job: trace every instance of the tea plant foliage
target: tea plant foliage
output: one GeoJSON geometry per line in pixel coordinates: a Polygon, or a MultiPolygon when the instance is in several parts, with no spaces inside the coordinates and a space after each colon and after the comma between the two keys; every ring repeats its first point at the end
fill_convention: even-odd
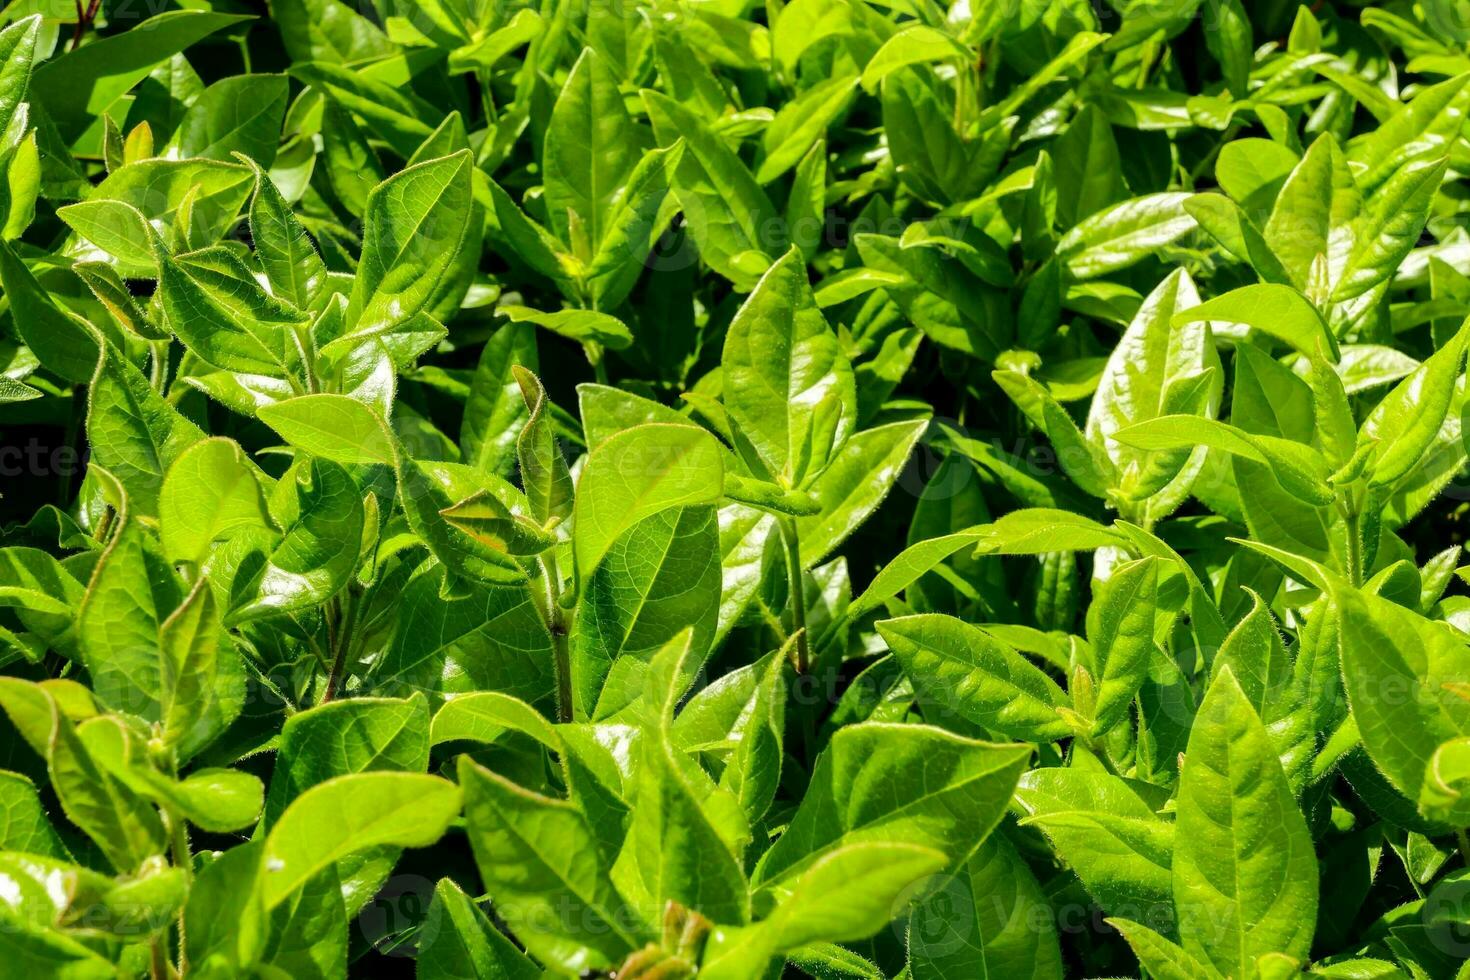
{"type": "Polygon", "coordinates": [[[1290,977],[1470,979],[1470,569],[1465,560],[1470,20],[1453,0],[1058,2],[293,0],[145,5],[97,1],[0,9],[0,975],[51,978],[757,978],[1284,980],[1290,977]]]}

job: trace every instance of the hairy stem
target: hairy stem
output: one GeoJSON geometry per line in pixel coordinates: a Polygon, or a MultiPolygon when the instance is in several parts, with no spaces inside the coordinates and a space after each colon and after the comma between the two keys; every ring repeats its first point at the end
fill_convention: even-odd
{"type": "Polygon", "coordinates": [[[345,608],[333,644],[333,659],[320,703],[324,704],[329,702],[335,697],[345,666],[347,654],[351,644],[359,604],[349,588],[344,601],[345,608]]]}
{"type": "Polygon", "coordinates": [[[796,656],[796,668],[799,674],[806,674],[810,668],[810,653],[809,640],[806,628],[806,612],[800,556],[800,543],[795,521],[787,516],[780,519],[781,534],[785,545],[786,559],[793,623],[792,634],[797,637],[796,656]]]}

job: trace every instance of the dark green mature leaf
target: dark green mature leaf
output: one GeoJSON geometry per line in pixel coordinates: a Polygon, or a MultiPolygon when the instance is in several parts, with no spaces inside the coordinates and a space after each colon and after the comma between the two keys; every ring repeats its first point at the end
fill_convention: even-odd
{"type": "Polygon", "coordinates": [[[178,10],[162,12],[148,21],[146,29],[122,32],[48,61],[35,70],[30,96],[44,107],[64,138],[69,141],[81,134],[95,116],[112,107],[114,103],[162,61],[214,33],[250,19],[245,16],[198,10],[178,10]]]}
{"type": "Polygon", "coordinates": [[[421,980],[478,980],[482,978],[531,979],[542,975],[534,963],[495,928],[470,898],[451,879],[443,878],[436,886],[419,941],[417,953],[416,976],[421,980]]]}
{"type": "Polygon", "coordinates": [[[66,380],[78,384],[84,384],[97,369],[99,352],[102,342],[96,330],[76,315],[58,305],[46,292],[31,271],[9,245],[0,240],[0,285],[10,306],[13,329],[42,365],[66,380]]]}
{"type": "Polygon", "coordinates": [[[1027,741],[1045,742],[1070,734],[1070,728],[1056,710],[1067,703],[1062,690],[1045,674],[1004,643],[979,629],[946,616],[923,615],[879,622],[878,630],[912,681],[922,706],[931,701],[993,732],[1027,741]]]}
{"type": "Polygon", "coordinates": [[[275,160],[288,94],[287,78],[283,75],[241,75],[222,79],[207,88],[186,112],[173,136],[170,144],[180,157],[229,160],[234,153],[241,153],[266,170],[275,160]]]}
{"type": "Polygon", "coordinates": [[[605,968],[617,962],[640,942],[643,927],[613,888],[585,815],[573,804],[529,791],[461,756],[458,778],[465,792],[466,821],[471,829],[470,840],[490,893],[531,955],[567,970],[605,968]]]}
{"type": "Polygon", "coordinates": [[[1037,979],[1060,975],[1062,968],[1057,934],[1040,884],[1005,835],[994,832],[967,858],[957,874],[915,908],[909,921],[908,940],[909,970],[916,980],[957,980],[962,977],[998,978],[1009,977],[1037,979]]]}

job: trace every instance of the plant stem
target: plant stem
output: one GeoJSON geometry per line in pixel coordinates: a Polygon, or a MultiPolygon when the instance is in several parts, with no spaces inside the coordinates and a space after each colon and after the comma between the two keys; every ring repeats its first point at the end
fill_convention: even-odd
{"type": "Polygon", "coordinates": [[[799,674],[806,674],[810,668],[810,652],[806,621],[805,599],[801,569],[799,538],[795,521],[788,517],[781,517],[780,522],[781,534],[786,547],[786,562],[793,620],[792,634],[796,636],[796,669],[799,674]]]}
{"type": "Polygon", "coordinates": [[[545,594],[543,615],[553,643],[554,667],[556,679],[556,695],[558,718],[563,723],[572,721],[572,689],[571,685],[568,630],[559,595],[559,576],[554,549],[546,552],[540,560],[545,594]]]}
{"type": "Polygon", "coordinates": [[[150,941],[150,980],[168,980],[172,972],[165,953],[160,936],[154,936],[150,941]]]}
{"type": "MultiPolygon", "coordinates": [[[[174,866],[183,871],[186,881],[192,881],[192,860],[187,826],[182,815],[172,808],[167,808],[165,812],[170,825],[171,839],[171,855],[174,866]]],[[[185,929],[182,911],[178,918],[178,961],[180,975],[187,972],[185,929]]]]}
{"type": "Polygon", "coordinates": [[[1363,564],[1360,515],[1355,505],[1350,502],[1339,502],[1339,509],[1345,525],[1347,575],[1354,586],[1362,586],[1364,574],[1363,564]]]}
{"type": "Polygon", "coordinates": [[[333,660],[320,703],[325,704],[333,699],[344,669],[347,653],[351,645],[356,616],[359,605],[349,588],[344,601],[345,611],[335,637],[333,660]]]}
{"type": "Polygon", "coordinates": [[[97,15],[101,0],[90,0],[87,7],[83,9],[81,0],[76,0],[75,5],[77,21],[70,44],[69,50],[74,51],[80,44],[87,30],[91,26],[97,15]]]}
{"type": "Polygon", "coordinates": [[[608,385],[608,375],[605,363],[605,351],[600,344],[588,341],[584,343],[584,352],[594,372],[596,382],[601,385],[608,385]]]}
{"type": "Polygon", "coordinates": [[[150,384],[158,394],[166,396],[167,392],[168,376],[169,341],[155,341],[150,344],[150,384]]]}

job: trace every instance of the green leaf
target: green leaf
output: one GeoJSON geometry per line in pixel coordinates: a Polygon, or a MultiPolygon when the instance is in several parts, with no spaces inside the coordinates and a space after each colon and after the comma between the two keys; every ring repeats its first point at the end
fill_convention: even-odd
{"type": "Polygon", "coordinates": [[[429,714],[426,700],[421,695],[406,699],[358,698],[333,702],[294,714],[282,725],[275,767],[263,822],[267,830],[274,825],[291,802],[309,789],[335,777],[371,771],[423,772],[427,769],[429,752],[429,714]]]}
{"type": "Polygon", "coordinates": [[[854,601],[848,611],[849,618],[856,620],[866,613],[880,607],[888,600],[910,586],[937,565],[966,547],[974,548],[984,539],[985,527],[973,529],[923,540],[911,544],[896,556],[875,575],[867,587],[854,601]]]}
{"type": "Polygon", "coordinates": [[[499,307],[497,311],[515,322],[529,322],[543,327],[557,334],[579,342],[597,344],[610,349],[621,350],[628,348],[633,342],[633,337],[625,323],[612,315],[588,310],[568,310],[546,313],[521,306],[508,305],[499,307]]]}
{"type": "Polygon", "coordinates": [[[1261,954],[1280,952],[1304,960],[1310,948],[1318,901],[1317,861],[1306,823],[1294,799],[1265,728],[1228,668],[1216,674],[1196,717],[1181,772],[1173,878],[1182,947],[1201,961],[1210,961],[1223,975],[1243,975],[1261,954]]]}
{"type": "Polygon", "coordinates": [[[1163,799],[1150,793],[1148,785],[1122,779],[1097,769],[1048,767],[1031,770],[1020,779],[1015,798],[1026,818],[1024,823],[1038,827],[1047,837],[1055,853],[1071,867],[1087,891],[1105,911],[1126,910],[1172,925],[1174,913],[1171,879],[1171,858],[1175,848],[1175,827],[1155,812],[1163,799]]]}
{"type": "Polygon", "coordinates": [[[922,704],[932,702],[992,732],[1026,741],[1045,742],[1064,737],[1072,731],[1055,709],[1068,703],[1065,694],[1047,675],[1006,644],[980,629],[948,616],[930,614],[881,621],[876,628],[908,675],[922,704]]]}
{"type": "Polygon", "coordinates": [[[621,305],[635,285],[660,237],[665,231],[680,203],[670,191],[670,178],[682,152],[682,143],[669,148],[650,150],[644,154],[611,204],[602,240],[588,264],[585,279],[597,309],[615,309],[621,305]]]}
{"type": "Polygon", "coordinates": [[[39,13],[16,20],[0,32],[0,62],[4,67],[0,71],[0,133],[7,133],[25,98],[32,73],[38,38],[43,21],[39,13]]]}
{"type": "Polygon", "coordinates": [[[1182,415],[1165,415],[1136,424],[1114,434],[1114,438],[1125,445],[1153,451],[1204,446],[1269,467],[1281,488],[1308,505],[1325,506],[1335,499],[1326,481],[1329,474],[1324,458],[1311,447],[1270,436],[1253,436],[1228,424],[1215,420],[1182,415]]]}
{"type": "Polygon", "coordinates": [[[163,743],[187,758],[214,739],[239,714],[243,704],[244,677],[239,654],[231,637],[224,632],[221,612],[206,581],[201,579],[184,601],[159,625],[160,683],[160,708],[163,743]]]}
{"type": "Polygon", "coordinates": [[[1145,679],[1154,652],[1159,608],[1160,561],[1153,556],[1114,567],[1109,577],[1096,588],[1092,606],[1089,610],[1088,634],[1098,666],[1098,684],[1093,717],[1093,737],[1104,735],[1126,718],[1129,708],[1145,679]]]}
{"type": "Polygon", "coordinates": [[[271,522],[261,483],[262,474],[245,456],[239,445],[231,440],[217,437],[194,443],[176,457],[164,476],[159,497],[159,513],[162,543],[170,559],[201,566],[215,544],[243,529],[267,529],[271,522]]]}
{"type": "Polygon", "coordinates": [[[131,505],[140,516],[153,516],[159,513],[160,497],[168,471],[188,450],[204,440],[204,434],[151,387],[147,378],[111,344],[105,346],[90,389],[87,413],[87,433],[94,461],[112,472],[128,492],[131,505]]]}
{"type": "Polygon", "coordinates": [[[1356,298],[1392,278],[1402,261],[1418,243],[1435,198],[1448,168],[1448,159],[1407,164],[1386,181],[1376,192],[1355,230],[1356,241],[1332,293],[1333,302],[1342,302],[1356,298]]]}
{"type": "Polygon", "coordinates": [[[511,731],[526,733],[553,751],[561,751],[562,740],[550,723],[523,701],[494,691],[478,691],[454,697],[435,713],[432,722],[430,741],[435,745],[454,740],[464,739],[489,743],[511,731]]]}
{"type": "Polygon", "coordinates": [[[721,591],[719,524],[714,506],[680,506],[652,513],[621,533],[584,583],[569,635],[573,705],[577,717],[591,717],[609,671],[621,657],[645,660],[688,628],[695,653],[689,666],[693,671],[709,648],[716,627],[721,591]]]}
{"type": "Polygon", "coordinates": [[[527,8],[518,11],[505,25],[470,44],[450,52],[449,66],[452,73],[459,73],[473,70],[477,68],[489,69],[517,48],[537,37],[545,28],[544,22],[535,10],[527,8]]]}
{"type": "Polygon", "coordinates": [[[755,175],[758,184],[768,184],[798,164],[825,133],[835,120],[846,112],[855,99],[856,76],[837,76],[814,85],[781,108],[763,136],[764,157],[755,175]]]}
{"type": "Polygon", "coordinates": [[[536,959],[570,971],[610,968],[641,942],[643,929],[636,914],[627,908],[612,885],[587,819],[574,804],[529,791],[461,756],[458,773],[465,796],[465,819],[467,832],[488,891],[517,938],[536,959]]]}
{"type": "Polygon", "coordinates": [[[223,78],[209,86],[188,109],[170,141],[168,150],[182,158],[202,158],[228,161],[235,152],[245,156],[267,170],[275,160],[287,104],[288,84],[286,76],[275,74],[246,74],[223,78]]]}
{"type": "Polygon", "coordinates": [[[1295,792],[1300,790],[1314,745],[1309,719],[1299,701],[1292,669],[1273,620],[1262,599],[1251,591],[1252,607],[1227,638],[1216,656],[1214,671],[1229,667],[1277,746],[1282,765],[1295,792]]]}
{"type": "Polygon", "coordinates": [[[1388,393],[1363,422],[1358,435],[1357,449],[1375,445],[1370,482],[1375,487],[1390,487],[1409,476],[1435,441],[1448,415],[1460,384],[1466,345],[1470,338],[1463,326],[1456,335],[1388,393]]]}
{"type": "Polygon", "coordinates": [[[68,143],[80,135],[90,122],[141,81],[156,66],[211,34],[246,21],[251,17],[196,10],[166,11],[148,19],[147,30],[125,31],[69,51],[38,66],[33,73],[30,97],[42,105],[68,143]]]}
{"type": "Polygon", "coordinates": [[[416,959],[416,976],[421,980],[533,980],[541,975],[540,969],[492,925],[485,915],[462,889],[449,878],[442,878],[436,885],[418,945],[416,959]]]}
{"type": "Polygon", "coordinates": [[[327,269],[307,234],[275,183],[262,167],[246,156],[245,160],[255,172],[255,189],[249,211],[250,231],[255,250],[275,295],[301,309],[313,308],[327,286],[327,269]]]}
{"type": "Polygon", "coordinates": [[[213,366],[226,370],[290,379],[300,374],[302,357],[300,332],[306,327],[306,315],[262,289],[247,266],[232,252],[217,246],[173,258],[158,249],[160,301],[169,329],[196,355],[213,366]]]}
{"type": "Polygon", "coordinates": [[[624,531],[646,517],[670,508],[716,503],[722,492],[723,464],[716,440],[700,428],[656,423],[634,427],[610,438],[590,452],[579,481],[575,511],[573,543],[578,577],[587,578],[624,531]]]}
{"type": "Polygon", "coordinates": [[[42,724],[49,725],[46,755],[52,788],[68,819],[87,834],[114,868],[124,874],[135,872],[146,859],[163,851],[164,830],[155,810],[116,778],[95,760],[88,745],[48,691],[12,677],[0,680],[0,705],[19,728],[23,724],[18,716],[23,710],[37,713],[42,724]]]}
{"type": "Polygon", "coordinates": [[[1362,208],[1361,193],[1335,139],[1328,133],[1315,140],[1292,171],[1279,192],[1264,230],[1265,241],[1288,273],[1292,285],[1305,291],[1311,283],[1311,268],[1319,255],[1326,256],[1331,277],[1341,268],[1352,238],[1352,227],[1362,208]]]}
{"type": "Polygon", "coordinates": [[[742,840],[730,841],[724,821],[734,799],[720,789],[674,745],[671,734],[676,702],[681,698],[702,653],[694,648],[692,634],[688,630],[671,639],[651,660],[644,684],[645,718],[641,734],[641,750],[628,835],[611,874],[622,892],[652,922],[671,901],[717,922],[741,925],[750,919],[750,895],[742,863],[742,840]]]}
{"type": "Polygon", "coordinates": [[[0,771],[0,845],[4,850],[32,853],[63,860],[70,857],[48,818],[36,789],[29,779],[18,773],[0,771]]]}
{"type": "Polygon", "coordinates": [[[544,524],[552,518],[564,520],[571,515],[574,494],[570,473],[557,442],[553,424],[550,418],[547,397],[539,379],[529,370],[515,364],[511,370],[530,415],[517,438],[516,447],[522,485],[533,517],[544,524]]]}
{"type": "Polygon", "coordinates": [[[660,146],[667,148],[681,141],[683,151],[673,163],[672,185],[704,262],[739,288],[751,288],[783,244],[773,230],[778,226],[775,209],[753,176],[731,149],[687,108],[659,93],[645,90],[643,99],[660,146]]]}
{"type": "Polygon", "coordinates": [[[448,575],[443,568],[426,570],[414,576],[403,591],[397,628],[376,675],[386,690],[421,690],[453,695],[480,690],[500,691],[531,703],[550,702],[554,691],[552,638],[526,588],[463,583],[455,597],[447,598],[448,575]]]}
{"type": "Polygon", "coordinates": [[[700,973],[711,977],[724,978],[759,975],[759,968],[774,955],[792,951],[816,942],[853,941],[869,937],[902,912],[902,895],[922,880],[945,867],[946,855],[931,848],[896,842],[869,842],[841,846],[819,860],[800,876],[791,891],[764,921],[750,928],[721,930],[711,938],[700,973]]]}
{"type": "Polygon", "coordinates": [[[897,422],[858,432],[848,439],[827,466],[806,489],[822,505],[819,514],[795,518],[803,567],[811,568],[827,556],[879,507],[893,486],[927,426],[923,419],[910,422],[897,422]]]}
{"type": "Polygon", "coordinates": [[[910,974],[917,980],[955,980],[978,977],[987,980],[1011,977],[1032,980],[1060,975],[1063,969],[1057,933],[1041,886],[1006,836],[994,832],[967,857],[959,872],[913,909],[907,935],[910,974]]]}
{"type": "Polygon", "coordinates": [[[225,833],[242,830],[255,823],[261,813],[263,790],[260,780],[252,775],[232,769],[214,768],[199,769],[180,780],[174,780],[147,765],[135,763],[118,774],[131,788],[150,799],[169,808],[180,817],[210,833],[225,833]]]}
{"type": "Polygon", "coordinates": [[[758,862],[751,884],[761,891],[787,892],[821,858],[846,845],[894,840],[938,849],[954,864],[998,822],[1031,748],[975,741],[927,726],[868,723],[844,727],[834,736],[815,766],[810,789],[786,831],[758,862]]]}
{"type": "Polygon", "coordinates": [[[886,40],[863,69],[861,80],[862,89],[870,95],[875,94],[882,79],[896,69],[910,65],[955,59],[966,60],[972,53],[948,34],[935,28],[920,24],[912,24],[905,27],[886,40]]]}
{"type": "Polygon", "coordinates": [[[375,188],[369,196],[364,214],[363,244],[346,319],[356,331],[376,330],[387,324],[406,322],[418,313],[434,310],[457,285],[455,258],[478,238],[473,220],[472,160],[468,150],[408,167],[375,188]]]}
{"type": "Polygon", "coordinates": [[[787,649],[773,652],[756,663],[728,674],[693,697],[677,718],[672,733],[677,744],[688,751],[699,750],[724,756],[724,768],[719,777],[719,786],[735,795],[749,822],[755,826],[768,811],[777,792],[782,768],[787,684],[787,649]]]}
{"type": "Polygon", "coordinates": [[[1073,119],[1056,143],[1051,155],[1057,188],[1057,219],[1062,229],[1070,229],[1080,221],[1126,198],[1127,192],[1123,181],[1119,147],[1107,119],[1095,106],[1087,103],[1073,119]]]}
{"type": "Polygon", "coordinates": [[[192,884],[184,911],[182,928],[190,969],[211,978],[228,976],[245,968],[261,954],[268,922],[257,885],[261,865],[259,853],[263,842],[256,840],[228,849],[201,868],[192,884]]]}
{"type": "Polygon", "coordinates": [[[356,569],[363,539],[364,516],[361,493],[349,473],[340,464],[324,459],[303,460],[284,476],[277,490],[275,513],[284,533],[259,568],[253,571],[247,590],[241,595],[242,584],[238,577],[235,584],[236,600],[227,614],[231,624],[237,624],[261,617],[302,611],[323,603],[347,584],[356,569]]]}
{"type": "Polygon", "coordinates": [[[433,126],[424,120],[437,117],[430,105],[414,95],[411,88],[403,89],[371,76],[365,71],[355,71],[347,67],[323,62],[292,64],[289,74],[320,92],[334,103],[360,117],[404,159],[411,157],[414,151],[433,131],[433,126]]]}
{"type": "Polygon", "coordinates": [[[0,404],[9,404],[33,400],[43,397],[41,392],[22,383],[8,378],[0,377],[0,404]]]}
{"type": "Polygon", "coordinates": [[[103,703],[150,720],[161,720],[162,676],[159,632],[164,621],[184,602],[182,583],[152,536],[145,531],[120,488],[116,492],[123,498],[118,507],[113,535],[95,564],[78,612],[77,635],[94,692],[103,703]]]}
{"type": "Polygon", "coordinates": [[[1203,321],[1241,324],[1257,332],[1281,341],[1307,357],[1315,355],[1320,347],[1325,349],[1335,363],[1339,355],[1336,339],[1310,302],[1290,286],[1270,284],[1259,284],[1240,288],[1175,314],[1171,322],[1176,326],[1203,321]]]}
{"type": "Polygon", "coordinates": [[[436,842],[460,811],[461,791],[455,784],[435,776],[410,773],[374,772],[335,777],[308,790],[290,804],[266,837],[262,853],[261,893],[267,910],[281,904],[319,872],[340,859],[376,846],[424,847],[436,842]]]}
{"type": "Polygon", "coordinates": [[[1365,747],[1377,767],[1400,794],[1416,801],[1429,783],[1431,762],[1439,746],[1470,733],[1470,702],[1457,693],[1456,680],[1465,655],[1465,644],[1444,624],[1429,620],[1377,596],[1342,586],[1333,590],[1332,602],[1338,616],[1344,686],[1365,747]],[[1396,690],[1422,693],[1389,697],[1384,692],[1396,690]]]}
{"type": "Polygon", "coordinates": [[[725,405],[742,438],[749,442],[764,469],[785,486],[802,486],[822,471],[843,445],[855,425],[857,409],[852,369],[835,336],[815,303],[800,253],[793,249],[767,271],[729,325],[721,360],[726,384],[725,405]]]}
{"type": "Polygon", "coordinates": [[[1007,514],[988,526],[978,529],[980,551],[1002,555],[1034,554],[1059,551],[1085,551],[1124,545],[1126,539],[1116,531],[1080,515],[1049,508],[1028,508],[1007,514]]]}
{"type": "Polygon", "coordinates": [[[72,383],[85,384],[97,370],[99,350],[103,342],[92,326],[54,301],[10,245],[0,240],[0,285],[10,306],[13,329],[43,366],[72,383]]]}
{"type": "MultiPolygon", "coordinates": [[[[131,163],[109,175],[89,196],[89,201],[115,201],[132,207],[165,236],[167,244],[176,251],[195,249],[218,242],[234,223],[252,188],[251,170],[237,164],[206,160],[179,160],[151,159],[131,163]],[[189,235],[181,234],[184,226],[188,228],[189,235]]],[[[133,256],[136,261],[151,262],[154,257],[150,254],[133,256]]]]}
{"type": "Polygon", "coordinates": [[[1123,935],[1143,966],[1148,970],[1149,974],[1162,980],[1193,980],[1202,976],[1211,976],[1215,974],[1214,968],[1203,963],[1188,952],[1147,926],[1121,918],[1111,918],[1106,920],[1123,935]]]}
{"type": "MultiPolygon", "coordinates": [[[[1172,477],[1140,507],[1152,519],[1166,515],[1184,501],[1203,462],[1203,453],[1152,455],[1119,443],[1115,433],[1129,425],[1165,414],[1173,408],[1169,396],[1171,389],[1207,375],[1219,363],[1208,326],[1202,322],[1173,326],[1172,319],[1179,310],[1198,306],[1198,293],[1187,273],[1180,271],[1169,275],[1147,296],[1108,359],[1090,407],[1084,431],[1088,441],[1103,448],[1126,487],[1150,473],[1172,477]]],[[[1217,379],[1210,386],[1199,414],[1209,418],[1218,410],[1220,383],[1217,379]]]]}
{"type": "Polygon", "coordinates": [[[585,49],[577,59],[557,100],[547,127],[544,150],[546,208],[553,230],[577,252],[577,236],[585,236],[582,255],[596,254],[610,225],[617,200],[641,158],[643,137],[629,118],[613,71],[592,48],[585,49]]]}
{"type": "Polygon", "coordinates": [[[536,370],[538,362],[535,333],[532,328],[512,322],[497,329],[483,347],[466,397],[460,442],[466,462],[484,471],[503,476],[509,475],[516,457],[515,448],[519,428],[526,424],[529,410],[516,379],[515,369],[536,370]]]}
{"type": "Polygon", "coordinates": [[[343,464],[394,464],[397,459],[397,449],[392,435],[381,418],[366,404],[341,395],[321,394],[301,396],[271,405],[261,406],[257,415],[291,445],[312,455],[343,464]]]}
{"type": "Polygon", "coordinates": [[[1130,266],[1159,248],[1171,244],[1195,228],[1195,221],[1184,208],[1188,194],[1170,192],[1150,195],[1122,202],[1081,221],[1061,238],[1057,246],[1057,256],[1064,260],[1071,275],[1077,280],[1087,280],[1130,266]]]}
{"type": "Polygon", "coordinates": [[[1401,106],[1384,124],[1350,145],[1348,158],[1362,169],[1357,182],[1367,192],[1376,191],[1393,173],[1414,162],[1441,157],[1458,133],[1470,95],[1466,90],[1470,74],[1459,74],[1448,80],[1421,88],[1407,104],[1401,106]]]}

